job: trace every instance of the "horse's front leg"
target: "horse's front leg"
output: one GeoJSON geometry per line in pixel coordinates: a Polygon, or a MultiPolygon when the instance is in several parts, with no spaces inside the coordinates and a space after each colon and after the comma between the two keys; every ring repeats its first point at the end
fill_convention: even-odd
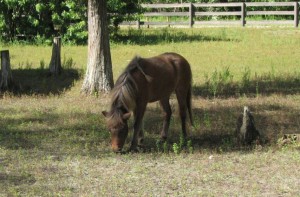
{"type": "Polygon", "coordinates": [[[138,147],[143,147],[144,137],[144,124],[142,119],[141,126],[141,127],[139,131],[138,140],[138,147]]]}
{"type": "Polygon", "coordinates": [[[163,116],[163,127],[161,133],[161,137],[162,141],[166,141],[168,134],[169,127],[170,123],[170,119],[171,119],[172,112],[169,101],[169,97],[168,97],[166,98],[165,98],[161,100],[160,99],[160,104],[163,110],[164,115],[163,116]]]}
{"type": "Polygon", "coordinates": [[[130,151],[137,151],[137,148],[139,144],[143,141],[143,136],[142,125],[143,117],[145,112],[146,106],[146,104],[145,104],[141,106],[137,106],[135,111],[134,114],[135,121],[134,124],[134,131],[132,140],[131,144],[130,151]]]}

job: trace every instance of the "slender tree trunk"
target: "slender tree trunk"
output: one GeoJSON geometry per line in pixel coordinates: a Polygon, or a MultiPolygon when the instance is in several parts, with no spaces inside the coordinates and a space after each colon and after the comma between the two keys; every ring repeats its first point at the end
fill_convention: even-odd
{"type": "Polygon", "coordinates": [[[62,70],[61,61],[61,38],[59,37],[54,37],[53,42],[52,55],[51,60],[49,65],[50,73],[56,75],[60,74],[62,70]]]}
{"type": "Polygon", "coordinates": [[[113,78],[111,58],[109,40],[108,28],[107,21],[106,0],[89,0],[88,3],[88,54],[87,69],[85,77],[82,88],[82,91],[87,94],[92,94],[96,92],[107,92],[111,90],[113,86],[113,78]]]}
{"type": "Polygon", "coordinates": [[[0,51],[1,57],[1,74],[0,89],[4,89],[5,90],[9,88],[12,84],[12,75],[10,65],[10,60],[9,51],[7,50],[3,50],[5,51],[0,51]]]}

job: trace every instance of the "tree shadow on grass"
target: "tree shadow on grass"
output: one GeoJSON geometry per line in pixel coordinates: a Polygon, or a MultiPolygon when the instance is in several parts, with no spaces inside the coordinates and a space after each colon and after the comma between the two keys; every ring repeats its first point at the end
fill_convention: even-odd
{"type": "Polygon", "coordinates": [[[58,116],[50,113],[45,114],[37,113],[34,116],[29,114],[23,114],[23,112],[19,112],[13,109],[1,109],[1,114],[6,115],[0,119],[0,126],[1,130],[0,135],[0,146],[4,147],[8,149],[15,150],[21,149],[28,150],[41,147],[42,138],[46,138],[53,133],[50,129],[40,128],[35,128],[31,125],[38,124],[49,124],[54,121],[58,120],[58,116]]]}
{"type": "Polygon", "coordinates": [[[17,150],[23,149],[24,150],[35,150],[42,151],[46,154],[64,154],[68,152],[71,154],[80,154],[81,150],[83,150],[87,144],[97,144],[106,141],[109,137],[109,132],[106,131],[102,117],[98,114],[87,112],[75,112],[69,113],[65,112],[57,112],[50,109],[44,108],[30,110],[30,109],[19,110],[13,109],[8,106],[7,108],[0,109],[0,113],[1,117],[0,122],[0,147],[5,147],[6,149],[17,150]]]}
{"type": "Polygon", "coordinates": [[[224,98],[233,97],[238,97],[244,95],[250,96],[250,97],[254,96],[263,95],[280,94],[289,95],[296,94],[300,93],[300,79],[298,75],[287,76],[271,78],[267,77],[267,78],[262,77],[251,80],[238,83],[234,82],[229,82],[225,83],[219,82],[212,82],[208,81],[204,84],[199,85],[198,83],[193,86],[193,95],[211,98],[216,97],[224,98]]]}
{"type": "MultiPolygon", "coordinates": [[[[235,132],[237,120],[240,115],[243,111],[243,104],[239,103],[232,106],[223,106],[211,107],[207,109],[193,108],[194,124],[194,128],[189,127],[189,135],[193,145],[197,151],[208,150],[226,152],[238,151],[243,150],[247,151],[253,148],[248,146],[242,147],[238,146],[235,132]]],[[[254,117],[256,127],[259,131],[261,135],[261,145],[271,145],[277,142],[278,138],[282,137],[283,134],[300,133],[299,126],[300,123],[298,119],[300,114],[300,110],[296,108],[291,108],[277,104],[250,104],[249,107],[254,117]],[[269,114],[274,111],[273,115],[269,114]]],[[[157,149],[156,143],[160,138],[160,132],[162,128],[162,122],[161,110],[158,108],[148,108],[144,121],[144,128],[146,132],[145,142],[148,150],[157,149]]],[[[169,131],[169,137],[168,142],[171,149],[172,144],[179,143],[181,134],[181,128],[180,119],[177,114],[177,106],[174,112],[169,131]]]]}
{"type": "Polygon", "coordinates": [[[0,196],[4,193],[11,192],[9,189],[16,186],[29,187],[35,183],[37,178],[35,173],[28,172],[27,166],[32,164],[38,161],[38,167],[34,166],[32,169],[42,169],[42,173],[56,173],[57,169],[48,165],[49,160],[54,162],[63,161],[69,157],[86,156],[95,157],[107,154],[104,150],[99,150],[99,144],[107,140],[107,136],[102,135],[103,128],[96,118],[97,114],[81,113],[70,115],[66,113],[61,113],[57,114],[55,111],[39,109],[14,109],[8,106],[5,108],[0,107],[0,167],[0,188],[4,188],[0,192],[0,196]],[[64,118],[77,118],[72,124],[64,124],[64,118]]]}
{"type": "Polygon", "coordinates": [[[127,35],[122,34],[118,35],[115,36],[114,41],[118,43],[127,44],[142,45],[154,45],[166,43],[170,43],[191,42],[218,42],[222,41],[229,42],[238,42],[238,40],[234,39],[227,38],[222,35],[210,36],[205,35],[197,34],[190,35],[184,32],[178,31],[173,31],[166,28],[160,31],[146,32],[139,30],[134,30],[130,31],[127,35]]]}
{"type": "Polygon", "coordinates": [[[0,187],[1,185],[5,187],[12,185],[16,186],[24,184],[31,185],[35,183],[36,181],[36,180],[33,176],[33,175],[25,173],[21,174],[7,173],[1,173],[0,171],[0,187]]]}
{"type": "MultiPolygon", "coordinates": [[[[201,109],[193,109],[193,113],[195,125],[193,129],[189,123],[189,119],[187,117],[188,131],[189,135],[188,140],[191,140],[193,146],[197,151],[201,151],[202,149],[211,150],[215,150],[220,147],[224,146],[224,142],[230,147],[230,151],[236,148],[236,144],[234,142],[235,137],[234,132],[236,122],[235,117],[237,112],[232,112],[231,116],[228,113],[228,109],[213,110],[205,111],[201,109]],[[225,120],[220,122],[220,118],[225,120]]],[[[144,121],[144,128],[147,134],[146,133],[145,143],[148,151],[155,150],[157,151],[157,143],[160,139],[160,132],[162,128],[163,120],[160,109],[148,109],[144,121]]],[[[168,151],[172,153],[172,145],[175,143],[179,144],[181,135],[181,127],[180,118],[177,111],[177,107],[172,111],[175,111],[171,120],[167,143],[168,145],[168,151]]],[[[229,151],[229,147],[226,147],[226,151],[229,151]]]]}
{"type": "MultiPolygon", "coordinates": [[[[1,109],[0,113],[1,117],[0,122],[0,146],[12,150],[24,150],[31,154],[35,152],[61,160],[66,155],[70,156],[81,155],[92,157],[96,157],[100,155],[106,155],[111,153],[110,146],[109,132],[107,131],[104,120],[100,114],[88,112],[58,112],[43,108],[32,111],[29,109],[22,110],[8,107],[1,109]]],[[[204,150],[228,152],[235,151],[240,151],[236,145],[234,132],[236,128],[236,123],[238,116],[243,112],[243,103],[236,103],[230,106],[216,106],[212,104],[204,109],[200,108],[193,108],[193,112],[195,127],[193,128],[189,126],[189,135],[195,150],[200,151],[204,150]]],[[[253,113],[256,127],[267,140],[276,142],[279,136],[286,133],[300,133],[299,126],[299,121],[300,109],[287,107],[279,103],[259,104],[252,103],[248,106],[253,113]]],[[[147,110],[144,120],[145,139],[146,151],[157,152],[157,142],[160,138],[160,132],[162,128],[162,113],[160,107],[150,106],[147,110]]],[[[180,143],[181,128],[180,119],[178,115],[177,101],[171,101],[173,110],[168,140],[170,152],[174,143],[180,143]]],[[[132,126],[133,120],[131,118],[129,127],[130,135],[127,139],[127,146],[129,146],[133,130],[132,126]]]]}
{"type": "MultiPolygon", "coordinates": [[[[12,93],[15,95],[58,95],[67,90],[73,87],[75,81],[79,80],[82,72],[75,69],[64,69],[60,75],[54,76],[56,75],[51,75],[49,71],[45,69],[16,69],[12,70],[13,84],[7,91],[12,93]]],[[[1,91],[0,94],[1,96],[1,91]]]]}

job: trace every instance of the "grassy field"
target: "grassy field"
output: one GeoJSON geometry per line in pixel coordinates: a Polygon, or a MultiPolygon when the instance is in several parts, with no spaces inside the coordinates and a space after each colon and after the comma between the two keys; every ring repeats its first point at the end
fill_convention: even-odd
{"type": "MultiPolygon", "coordinates": [[[[8,45],[0,44],[0,50],[9,49],[16,88],[14,92],[0,93],[0,196],[300,196],[300,172],[300,142],[281,140],[283,134],[300,133],[300,55],[300,30],[293,28],[272,28],[221,28],[177,29],[122,30],[122,36],[111,45],[114,79],[121,73],[124,68],[135,55],[149,57],[168,51],[180,53],[191,63],[193,75],[193,111],[195,122],[195,128],[188,127],[191,143],[187,148],[180,149],[180,125],[178,120],[176,99],[172,98],[171,103],[175,115],[171,122],[169,143],[162,146],[157,143],[162,124],[158,103],[149,104],[145,117],[145,152],[120,155],[111,152],[109,135],[100,112],[109,106],[109,95],[85,96],[80,93],[87,59],[87,46],[62,46],[62,53],[65,71],[57,78],[48,75],[47,69],[51,56],[51,47],[14,44],[8,45]],[[245,105],[249,106],[253,113],[257,126],[263,137],[265,144],[248,147],[238,147],[234,135],[236,120],[245,105]]],[[[130,136],[129,136],[125,148],[129,148],[130,136]]]]}

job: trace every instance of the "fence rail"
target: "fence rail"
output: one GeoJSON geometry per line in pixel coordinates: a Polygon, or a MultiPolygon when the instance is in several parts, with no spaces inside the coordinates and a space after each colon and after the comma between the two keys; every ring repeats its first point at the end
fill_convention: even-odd
{"type": "Polygon", "coordinates": [[[195,25],[242,25],[242,26],[254,24],[255,25],[264,24],[262,25],[271,24],[275,24],[292,25],[297,28],[299,24],[299,2],[242,2],[240,3],[193,3],[171,4],[142,4],[142,7],[147,11],[142,14],[143,18],[147,20],[143,21],[138,21],[134,22],[124,23],[122,24],[136,24],[138,28],[142,25],[150,26],[151,25],[175,25],[183,25],[191,27],[195,25]],[[292,16],[294,20],[246,20],[247,16],[271,16],[292,16]],[[199,18],[204,16],[238,16],[239,20],[199,20],[199,18]],[[275,9],[280,7],[285,10],[276,11],[278,10],[270,11],[272,10],[264,11],[252,11],[254,7],[262,7],[262,8],[266,7],[270,8],[271,7],[275,9]],[[166,17],[168,21],[150,21],[149,19],[153,17],[166,17]],[[180,21],[170,21],[169,18],[174,17],[183,17],[188,18],[188,20],[180,21]],[[223,11],[219,11],[214,8],[226,8],[228,10],[223,11]],[[229,11],[228,8],[230,8],[235,10],[229,11]],[[168,10],[173,9],[172,12],[168,10]]]}

